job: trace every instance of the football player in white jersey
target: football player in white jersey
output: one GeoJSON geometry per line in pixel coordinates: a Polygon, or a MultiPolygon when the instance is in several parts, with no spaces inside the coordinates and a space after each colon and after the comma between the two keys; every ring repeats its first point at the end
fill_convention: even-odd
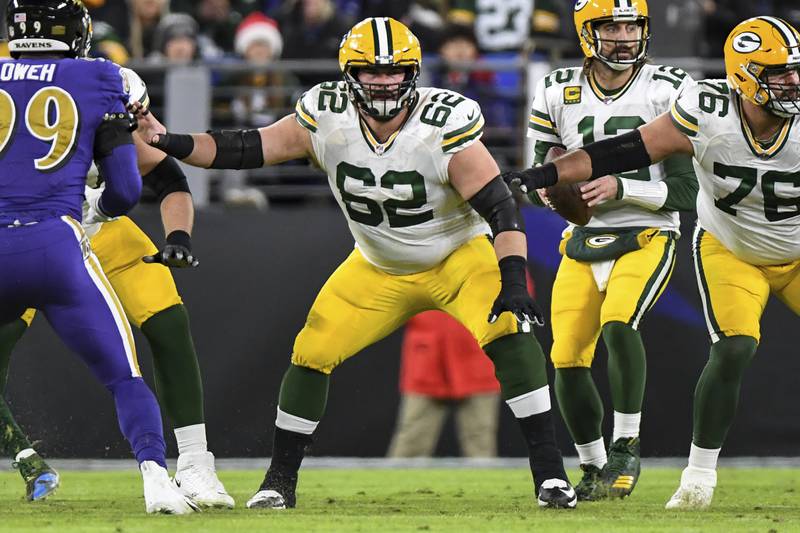
{"type": "MultiPolygon", "coordinates": [[[[571,225],[565,229],[561,248],[563,255],[553,288],[551,312],[554,341],[550,355],[556,370],[555,391],[562,415],[578,450],[583,479],[575,488],[580,500],[594,500],[610,496],[623,497],[632,493],[640,473],[640,447],[639,432],[646,377],[646,355],[639,328],[646,314],[664,290],[672,272],[680,223],[678,210],[694,210],[697,186],[690,156],[678,155],[659,163],[617,176],[609,175],[583,186],[587,190],[600,187],[611,197],[595,207],[593,216],[584,227],[571,225]],[[614,416],[613,433],[607,455],[602,432],[603,404],[590,371],[597,342],[601,332],[609,354],[608,372],[614,416]]],[[[647,64],[650,26],[646,0],[579,0],[574,7],[574,22],[585,58],[583,67],[556,69],[537,84],[527,135],[535,140],[535,165],[541,165],[553,145],[572,149],[637,128],[667,111],[691,78],[679,68],[647,64]]],[[[529,192],[533,203],[549,203],[544,190],[529,192]]]]}
{"type": "MultiPolygon", "coordinates": [[[[705,80],[686,88],[668,112],[634,132],[583,147],[547,165],[506,175],[526,188],[546,187],[559,181],[576,182],[645,166],[676,153],[692,154],[700,186],[697,202],[698,223],[694,239],[694,261],[706,321],[712,343],[711,354],[695,390],[693,435],[688,466],[683,472],[679,488],[667,504],[668,509],[704,508],[710,505],[716,483],[717,458],[736,411],[743,374],[756,351],[760,335],[759,321],[770,294],[774,294],[796,313],[800,313],[800,131],[796,123],[800,114],[800,33],[782,19],[766,16],[749,19],[734,27],[724,46],[727,80],[705,80]]],[[[604,192],[595,190],[584,195],[591,199],[604,198],[604,192]]]]}
{"type": "MultiPolygon", "coordinates": [[[[212,453],[208,451],[203,408],[202,382],[187,313],[168,267],[181,268],[197,266],[191,250],[191,237],[194,215],[191,193],[185,176],[174,159],[151,147],[134,132],[138,167],[144,183],[158,196],[167,243],[159,250],[142,230],[127,216],[111,218],[104,215],[98,205],[104,186],[94,167],[87,179],[82,226],[101,267],[118,297],[128,320],[143,332],[151,348],[158,396],[173,426],[179,453],[175,478],[179,491],[201,507],[234,507],[234,501],[217,477],[212,453]]],[[[48,466],[16,423],[5,401],[0,396],[0,453],[11,455],[26,484],[26,499],[36,501],[48,497],[59,485],[59,474],[48,466]]],[[[29,308],[18,320],[0,326],[0,392],[4,389],[12,350],[33,320],[35,311],[29,308]]],[[[123,83],[132,103],[145,108],[150,104],[146,85],[133,70],[122,68],[123,83]]],[[[148,511],[157,507],[151,494],[147,499],[148,511]]],[[[164,471],[162,480],[172,487],[164,471]]]]}
{"type": "Polygon", "coordinates": [[[568,482],[554,437],[544,356],[529,326],[542,317],[526,290],[526,241],[520,213],[490,154],[480,141],[484,121],[478,104],[452,91],[415,87],[422,59],[418,40],[402,23],[390,18],[368,18],[354,26],[341,43],[339,61],[345,81],[324,83],[306,92],[297,103],[296,114],[260,130],[188,135],[167,134],[161,125],[144,115],[139,125],[154,145],[190,164],[206,167],[250,168],[308,156],[327,172],[331,187],[358,245],[322,288],[294,345],[291,366],[283,378],[275,429],[272,462],[260,490],[248,501],[248,507],[294,507],[298,469],[325,407],[330,373],[344,360],[392,332],[414,314],[431,308],[448,312],[468,328],[494,363],[504,398],[517,419],[529,449],[532,471],[540,506],[573,507],[578,499],[568,482]]]}

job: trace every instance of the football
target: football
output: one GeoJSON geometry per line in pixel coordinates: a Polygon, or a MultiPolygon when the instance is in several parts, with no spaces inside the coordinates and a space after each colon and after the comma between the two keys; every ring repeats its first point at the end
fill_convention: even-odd
{"type": "MultiPolygon", "coordinates": [[[[580,187],[584,182],[579,183],[567,184],[558,184],[547,188],[546,192],[553,209],[566,220],[577,225],[584,225],[588,223],[593,214],[593,208],[588,207],[585,202],[581,197],[580,187]]],[[[559,146],[555,146],[550,149],[546,155],[545,162],[549,162],[566,153],[565,149],[559,146]]]]}

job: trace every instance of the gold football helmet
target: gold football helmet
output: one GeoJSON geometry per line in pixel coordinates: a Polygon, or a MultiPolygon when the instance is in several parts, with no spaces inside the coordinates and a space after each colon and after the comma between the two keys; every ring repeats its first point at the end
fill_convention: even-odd
{"type": "Polygon", "coordinates": [[[786,117],[800,115],[800,36],[800,32],[782,19],[765,16],[748,19],[736,26],[729,35],[724,46],[726,74],[729,85],[744,99],[760,106],[764,106],[777,116],[786,117]],[[777,82],[773,81],[776,77],[781,79],[777,82]]]}
{"type": "Polygon", "coordinates": [[[366,18],[354,26],[344,37],[339,49],[339,65],[349,89],[350,97],[363,112],[379,120],[389,120],[394,117],[406,106],[413,102],[422,59],[420,43],[415,35],[401,22],[389,17],[366,18]],[[359,69],[382,70],[390,71],[402,68],[406,76],[400,84],[362,83],[359,79],[359,69]]]}
{"type": "Polygon", "coordinates": [[[651,35],[647,4],[646,0],[577,0],[574,7],[574,20],[582,50],[587,58],[595,57],[602,61],[614,70],[625,70],[646,60],[651,35]],[[643,28],[640,38],[636,40],[619,40],[609,41],[618,44],[629,44],[634,43],[638,45],[638,51],[632,59],[622,59],[618,57],[607,57],[602,54],[602,41],[598,29],[601,24],[609,22],[636,22],[643,28]]]}

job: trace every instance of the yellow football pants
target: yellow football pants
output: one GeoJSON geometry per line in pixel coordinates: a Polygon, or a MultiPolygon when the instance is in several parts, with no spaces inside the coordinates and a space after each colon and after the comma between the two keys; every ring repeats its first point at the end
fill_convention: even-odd
{"type": "Polygon", "coordinates": [[[694,259],[704,313],[708,330],[713,344],[725,337],[744,335],[760,340],[760,320],[769,297],[772,292],[795,313],[800,315],[800,261],[774,266],[756,266],[740,260],[710,233],[698,227],[694,239],[694,259]]]}
{"type": "Polygon", "coordinates": [[[292,362],[296,365],[313,369],[328,374],[343,361],[391,333],[415,314],[426,310],[437,309],[448,313],[466,327],[482,346],[506,335],[519,332],[517,320],[511,313],[503,313],[494,324],[488,324],[487,317],[500,289],[500,274],[497,260],[492,245],[485,236],[480,236],[461,246],[436,267],[427,271],[408,275],[390,275],[370,264],[357,249],[341,264],[324,285],[311,308],[305,325],[295,340],[292,362]]]}
{"type": "MultiPolygon", "coordinates": [[[[153,315],[174,305],[181,304],[182,301],[168,268],[159,264],[147,264],[142,261],[142,257],[156,253],[157,248],[143,231],[128,217],[122,217],[102,224],[101,228],[91,239],[91,246],[120,301],[129,320],[137,328],[153,315]]],[[[28,309],[21,318],[30,325],[35,313],[34,309],[28,309]]]]}
{"type": "Polygon", "coordinates": [[[674,236],[658,235],[642,248],[625,254],[616,260],[605,291],[600,293],[589,263],[576,261],[564,256],[558,270],[552,291],[551,316],[554,341],[551,351],[551,360],[556,368],[590,367],[593,360],[597,341],[603,326],[610,322],[622,322],[637,330],[646,312],[654,305],[668,284],[674,266],[676,242],[674,236]]]}

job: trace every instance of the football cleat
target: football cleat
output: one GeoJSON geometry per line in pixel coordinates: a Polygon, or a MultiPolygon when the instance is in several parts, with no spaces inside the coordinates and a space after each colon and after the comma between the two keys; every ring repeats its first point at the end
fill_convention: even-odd
{"type": "Polygon", "coordinates": [[[190,498],[200,507],[233,508],[235,504],[234,499],[228,494],[216,473],[213,454],[208,452],[181,454],[178,459],[174,482],[182,494],[190,498]]]}
{"type": "Polygon", "coordinates": [[[552,478],[543,482],[539,490],[537,500],[540,507],[548,508],[571,509],[576,507],[578,499],[575,491],[568,481],[556,478],[552,478]]]}
{"type": "Polygon", "coordinates": [[[146,512],[150,514],[158,513],[165,514],[188,514],[200,510],[198,506],[189,498],[182,494],[170,479],[166,469],[153,461],[143,461],[140,466],[143,479],[146,512]]]}
{"type": "Polygon", "coordinates": [[[607,498],[608,494],[607,486],[602,479],[602,471],[599,467],[589,464],[581,464],[580,467],[583,472],[582,480],[574,487],[579,501],[595,501],[607,498]]]}
{"type": "Polygon", "coordinates": [[[281,494],[274,490],[269,489],[267,490],[260,490],[247,501],[246,506],[248,508],[286,509],[287,507],[285,500],[281,494]]]}
{"type": "Polygon", "coordinates": [[[60,482],[59,474],[46,463],[40,455],[32,450],[26,455],[24,454],[25,450],[18,455],[12,466],[18,469],[22,477],[26,483],[26,499],[29,501],[37,501],[42,500],[54,493],[59,486],[60,482]]]}
{"type": "Polygon", "coordinates": [[[712,501],[717,478],[716,470],[692,467],[687,467],[683,471],[679,488],[677,490],[666,504],[665,508],[669,510],[700,510],[707,509],[710,505],[712,501]]]}
{"type": "Polygon", "coordinates": [[[603,470],[602,477],[608,491],[608,496],[622,498],[630,495],[639,479],[641,469],[640,454],[640,441],[638,437],[630,438],[624,437],[616,440],[609,449],[607,463],[603,470]]]}
{"type": "Polygon", "coordinates": [[[286,473],[274,467],[270,467],[257,493],[249,499],[246,505],[249,508],[264,508],[279,509],[294,508],[296,504],[296,497],[297,473],[286,473]]]}

